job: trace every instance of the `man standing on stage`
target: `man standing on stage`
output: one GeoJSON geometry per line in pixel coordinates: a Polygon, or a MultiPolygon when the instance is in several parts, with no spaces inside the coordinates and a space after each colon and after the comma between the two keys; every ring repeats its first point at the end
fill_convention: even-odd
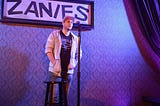
{"type": "MultiPolygon", "coordinates": [[[[52,81],[56,81],[61,76],[63,80],[66,80],[67,82],[65,89],[67,95],[70,87],[70,83],[71,83],[74,70],[75,67],[78,61],[78,37],[71,32],[70,30],[72,29],[74,21],[74,18],[70,16],[65,16],[62,22],[62,26],[63,26],[61,30],[58,30],[51,33],[48,38],[46,44],[45,49],[45,53],[46,53],[49,60],[50,60],[49,67],[48,76],[48,80],[52,81]]],[[[56,84],[54,87],[54,93],[53,91],[54,99],[54,103],[60,102],[59,101],[58,88],[56,84]]],[[[82,54],[82,51],[80,50],[81,52],[79,53],[82,54]]],[[[81,58],[82,55],[80,55],[81,58]]]]}

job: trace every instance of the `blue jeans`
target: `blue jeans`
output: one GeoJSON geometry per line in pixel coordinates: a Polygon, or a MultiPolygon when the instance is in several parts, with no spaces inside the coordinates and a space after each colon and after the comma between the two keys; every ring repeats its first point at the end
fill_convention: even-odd
{"type": "MultiPolygon", "coordinates": [[[[54,84],[53,89],[53,103],[59,103],[60,100],[59,95],[59,88],[58,84],[54,84]]],[[[66,76],[67,80],[66,78],[67,82],[65,85],[66,87],[66,94],[68,95],[70,87],[72,80],[73,74],[67,74],[67,78],[66,76]]],[[[54,75],[54,73],[53,73],[49,71],[48,70],[47,80],[50,81],[61,81],[61,78],[54,75]]]]}

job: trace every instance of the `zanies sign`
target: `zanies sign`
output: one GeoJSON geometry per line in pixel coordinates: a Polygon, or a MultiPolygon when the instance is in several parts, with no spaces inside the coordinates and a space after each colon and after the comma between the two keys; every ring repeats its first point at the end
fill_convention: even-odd
{"type": "Polygon", "coordinates": [[[26,23],[31,24],[38,24],[45,25],[60,26],[63,18],[66,16],[73,16],[75,19],[74,23],[76,28],[76,22],[80,23],[81,27],[92,28],[94,27],[94,2],[92,1],[72,1],[54,0],[2,0],[2,14],[1,21],[4,22],[26,23]]]}

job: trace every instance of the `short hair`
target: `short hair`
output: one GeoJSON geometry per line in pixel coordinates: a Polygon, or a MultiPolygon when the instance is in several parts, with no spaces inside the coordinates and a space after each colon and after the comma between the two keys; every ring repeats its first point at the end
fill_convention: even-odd
{"type": "Polygon", "coordinates": [[[69,19],[70,21],[71,19],[74,23],[74,17],[70,16],[66,16],[63,18],[63,22],[64,22],[69,19]]]}

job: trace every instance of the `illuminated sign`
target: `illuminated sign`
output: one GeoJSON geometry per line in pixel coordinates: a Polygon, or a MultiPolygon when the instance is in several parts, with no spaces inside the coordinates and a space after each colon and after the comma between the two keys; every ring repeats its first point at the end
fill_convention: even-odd
{"type": "Polygon", "coordinates": [[[12,22],[25,23],[36,24],[49,25],[53,25],[57,26],[61,24],[62,20],[65,16],[73,16],[75,19],[75,24],[78,20],[82,26],[91,27],[95,26],[94,25],[94,2],[92,1],[69,1],[71,2],[50,0],[3,0],[2,3],[3,7],[2,12],[2,22],[12,22]]]}

